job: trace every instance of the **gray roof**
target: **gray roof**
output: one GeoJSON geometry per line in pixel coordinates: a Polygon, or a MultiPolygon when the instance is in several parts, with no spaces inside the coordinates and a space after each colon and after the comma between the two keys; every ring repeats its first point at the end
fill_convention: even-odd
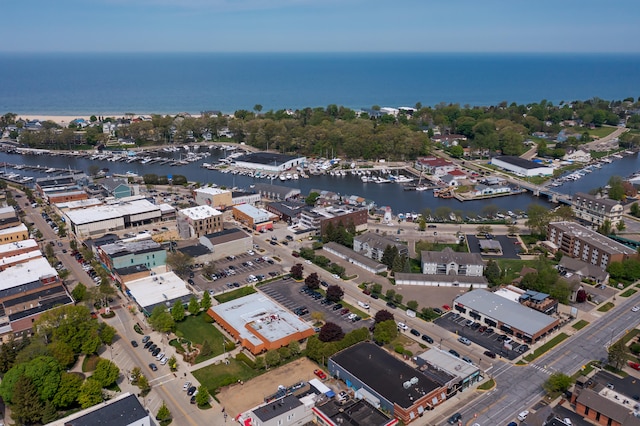
{"type": "Polygon", "coordinates": [[[620,205],[618,201],[606,198],[598,198],[592,195],[586,193],[578,192],[573,196],[572,200],[574,204],[582,205],[584,203],[590,204],[590,209],[595,210],[599,210],[602,208],[606,212],[610,212],[613,207],[620,205]]]}
{"type": "Polygon", "coordinates": [[[541,330],[553,324],[556,320],[549,316],[538,311],[534,310],[485,290],[475,290],[461,295],[454,301],[471,309],[521,331],[532,336],[541,330]]]}
{"type": "Polygon", "coordinates": [[[583,389],[577,397],[577,401],[593,410],[598,412],[607,417],[626,426],[636,426],[640,425],[640,418],[634,417],[631,413],[631,407],[626,407],[599,394],[591,389],[583,389]]]}
{"type": "Polygon", "coordinates": [[[500,250],[501,252],[502,248],[500,242],[496,240],[489,240],[483,239],[485,240],[479,240],[479,244],[481,249],[484,250],[500,250]]]}
{"type": "Polygon", "coordinates": [[[604,253],[633,255],[637,253],[637,251],[614,240],[598,233],[577,223],[568,221],[562,222],[553,222],[548,225],[559,229],[562,233],[587,242],[592,246],[596,247],[604,253]]]}
{"type": "Polygon", "coordinates": [[[545,165],[541,164],[515,156],[500,156],[494,158],[510,164],[527,169],[536,169],[541,167],[545,167],[545,165]]]}
{"type": "Polygon", "coordinates": [[[453,262],[459,265],[484,265],[482,256],[478,253],[454,252],[450,247],[446,247],[443,251],[439,252],[435,251],[421,251],[421,258],[422,264],[428,263],[447,264],[453,262]]]}
{"type": "Polygon", "coordinates": [[[109,191],[112,192],[120,186],[123,185],[128,187],[127,182],[128,184],[127,180],[119,178],[107,177],[100,181],[101,185],[109,191]]]}
{"type": "Polygon", "coordinates": [[[293,188],[285,186],[268,184],[259,183],[254,186],[255,191],[266,197],[284,200],[300,194],[302,192],[297,188],[293,188]]]}
{"type": "Polygon", "coordinates": [[[302,405],[302,402],[296,397],[292,395],[288,395],[281,399],[278,399],[266,405],[257,408],[253,410],[253,414],[263,422],[266,422],[272,419],[290,411],[302,405]]]}
{"type": "Polygon", "coordinates": [[[377,261],[363,255],[349,248],[334,242],[331,242],[324,244],[323,249],[330,250],[334,251],[339,254],[346,257],[348,259],[352,259],[357,262],[362,264],[372,269],[382,269],[386,270],[387,266],[377,261]]]}
{"type": "Polygon", "coordinates": [[[579,259],[574,258],[567,256],[563,256],[558,265],[559,267],[568,271],[573,272],[584,277],[588,277],[595,278],[602,281],[606,279],[609,274],[606,271],[599,267],[583,261],[579,259]]]}
{"type": "Polygon", "coordinates": [[[378,234],[374,232],[369,231],[355,237],[353,239],[362,243],[366,243],[370,246],[375,248],[379,250],[385,250],[387,246],[395,246],[399,248],[406,249],[408,245],[396,241],[392,238],[388,236],[378,234]]]}
{"type": "Polygon", "coordinates": [[[149,239],[148,240],[144,240],[128,242],[118,241],[112,244],[103,245],[99,248],[112,258],[136,254],[161,251],[163,250],[160,244],[153,240],[149,239]]]}
{"type": "Polygon", "coordinates": [[[463,286],[470,285],[485,285],[489,284],[484,276],[449,275],[442,274],[438,274],[404,273],[398,272],[394,274],[397,282],[403,281],[422,282],[426,283],[433,282],[443,282],[456,283],[463,286]]]}
{"type": "Polygon", "coordinates": [[[150,416],[134,395],[130,395],[120,400],[101,407],[89,413],[75,419],[65,422],[65,426],[120,426],[134,423],[150,416]]]}

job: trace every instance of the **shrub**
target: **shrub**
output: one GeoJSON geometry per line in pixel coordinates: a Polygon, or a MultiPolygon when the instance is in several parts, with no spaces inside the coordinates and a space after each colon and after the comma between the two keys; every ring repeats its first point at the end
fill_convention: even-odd
{"type": "Polygon", "coordinates": [[[640,354],[640,343],[633,343],[629,348],[632,353],[636,354],[640,354]]]}
{"type": "Polygon", "coordinates": [[[253,369],[255,369],[255,362],[249,358],[246,354],[245,354],[241,352],[236,355],[236,360],[244,363],[248,366],[253,369]]]}
{"type": "Polygon", "coordinates": [[[394,348],[395,352],[399,354],[404,354],[404,347],[400,344],[396,344],[394,348]]]}

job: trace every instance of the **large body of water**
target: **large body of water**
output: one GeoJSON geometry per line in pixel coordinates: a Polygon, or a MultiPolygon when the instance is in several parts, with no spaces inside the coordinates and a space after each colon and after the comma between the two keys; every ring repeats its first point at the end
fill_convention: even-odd
{"type": "Polygon", "coordinates": [[[264,110],[323,106],[335,104],[357,109],[374,106],[413,106],[418,102],[432,106],[442,102],[475,105],[494,105],[503,101],[525,104],[546,99],[557,104],[562,101],[583,100],[595,97],[617,100],[640,95],[640,55],[532,54],[377,54],[371,53],[299,54],[283,53],[269,54],[195,53],[183,54],[14,54],[2,53],[0,60],[0,113],[9,112],[33,115],[121,115],[125,113],[169,113],[220,110],[227,113],[240,109],[252,110],[255,104],[261,104],[264,110]]]}
{"type": "MultiPolygon", "coordinates": [[[[390,183],[386,184],[364,183],[356,176],[335,177],[327,174],[304,179],[284,181],[274,180],[272,184],[298,188],[306,195],[313,190],[326,190],[335,192],[344,196],[357,195],[373,201],[380,207],[389,206],[396,213],[418,213],[429,207],[433,213],[438,207],[445,206],[464,215],[474,215],[481,214],[483,208],[490,204],[496,205],[500,210],[519,210],[526,211],[532,203],[540,204],[551,207],[556,205],[551,204],[544,198],[536,198],[529,193],[477,201],[460,202],[454,199],[434,198],[432,191],[404,191],[400,185],[390,183]]],[[[0,153],[0,162],[59,168],[71,168],[88,172],[90,165],[108,168],[110,174],[123,174],[129,171],[142,175],[151,173],[161,175],[185,175],[188,180],[205,184],[213,183],[220,186],[250,189],[251,185],[258,183],[270,183],[269,180],[213,171],[200,167],[203,162],[215,163],[221,152],[213,149],[212,156],[185,166],[170,167],[154,164],[147,164],[100,161],[78,158],[23,155],[0,153]]],[[[587,192],[592,189],[605,186],[612,175],[626,177],[640,170],[640,157],[636,154],[612,162],[576,181],[566,183],[554,191],[572,195],[578,192],[587,192]]],[[[47,174],[21,170],[15,170],[23,176],[43,177],[47,174]]]]}

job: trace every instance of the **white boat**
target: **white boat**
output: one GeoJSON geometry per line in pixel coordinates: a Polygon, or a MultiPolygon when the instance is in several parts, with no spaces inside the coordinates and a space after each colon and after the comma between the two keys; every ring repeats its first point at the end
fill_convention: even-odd
{"type": "Polygon", "coordinates": [[[406,183],[413,182],[414,180],[414,178],[408,177],[404,175],[398,175],[395,180],[398,183],[406,183]]]}
{"type": "Polygon", "coordinates": [[[386,179],[382,177],[378,177],[376,181],[375,182],[380,184],[385,183],[387,183],[392,182],[388,179],[386,179]]]}
{"type": "Polygon", "coordinates": [[[613,157],[617,159],[622,159],[623,157],[622,155],[618,154],[612,154],[611,157],[613,157]]]}
{"type": "Polygon", "coordinates": [[[282,175],[279,175],[279,179],[282,181],[286,181],[286,176],[284,174],[280,174],[282,175]]]}
{"type": "Polygon", "coordinates": [[[365,175],[363,176],[361,176],[361,181],[364,183],[370,182],[370,178],[365,175]]]}
{"type": "Polygon", "coordinates": [[[291,180],[292,178],[292,174],[290,173],[286,173],[285,177],[287,181],[288,180],[291,180]]]}
{"type": "Polygon", "coordinates": [[[424,191],[428,189],[429,188],[425,185],[419,185],[415,187],[415,190],[418,191],[424,191]]]}
{"type": "Polygon", "coordinates": [[[610,158],[604,157],[601,160],[602,162],[607,163],[612,163],[612,160],[610,158]]]}
{"type": "Polygon", "coordinates": [[[21,179],[21,182],[28,182],[33,180],[34,178],[30,176],[26,176],[21,179]]]}
{"type": "Polygon", "coordinates": [[[292,176],[294,180],[298,180],[299,179],[299,175],[298,173],[294,173],[292,176]]]}
{"type": "Polygon", "coordinates": [[[454,214],[456,213],[451,212],[449,215],[450,220],[452,221],[456,221],[457,219],[456,215],[454,214]]]}

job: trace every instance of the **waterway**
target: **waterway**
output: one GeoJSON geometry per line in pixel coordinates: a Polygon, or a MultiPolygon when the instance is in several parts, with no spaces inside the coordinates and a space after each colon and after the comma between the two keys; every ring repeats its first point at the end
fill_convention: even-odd
{"type": "MultiPolygon", "coordinates": [[[[284,181],[274,180],[273,184],[301,189],[302,194],[307,194],[313,190],[324,190],[336,192],[344,196],[357,195],[375,202],[378,207],[390,206],[394,213],[418,213],[430,208],[433,213],[439,207],[445,206],[462,216],[482,214],[482,209],[491,204],[505,211],[527,210],[532,203],[553,207],[545,198],[537,198],[528,193],[475,201],[460,202],[454,199],[442,199],[434,197],[432,191],[404,191],[400,185],[391,183],[384,184],[364,183],[356,176],[334,177],[327,174],[304,179],[284,181]]],[[[218,159],[224,155],[221,151],[211,150],[211,156],[184,166],[169,167],[165,165],[101,161],[82,158],[38,155],[24,155],[0,153],[0,162],[59,168],[70,168],[87,172],[91,165],[109,169],[109,174],[123,174],[129,171],[141,175],[147,174],[168,175],[185,175],[189,181],[199,182],[203,184],[214,183],[219,186],[249,189],[251,185],[258,183],[270,183],[268,179],[261,179],[210,170],[201,167],[202,163],[216,163],[218,159]]],[[[577,192],[587,192],[592,189],[605,186],[612,175],[625,177],[640,170],[640,160],[637,154],[619,159],[614,159],[612,163],[603,165],[601,169],[596,169],[579,180],[565,183],[559,187],[551,188],[557,192],[572,195],[577,192]]],[[[22,170],[14,170],[22,176],[44,177],[48,174],[22,170]]],[[[163,155],[178,158],[180,153],[163,153],[163,155]]]]}

